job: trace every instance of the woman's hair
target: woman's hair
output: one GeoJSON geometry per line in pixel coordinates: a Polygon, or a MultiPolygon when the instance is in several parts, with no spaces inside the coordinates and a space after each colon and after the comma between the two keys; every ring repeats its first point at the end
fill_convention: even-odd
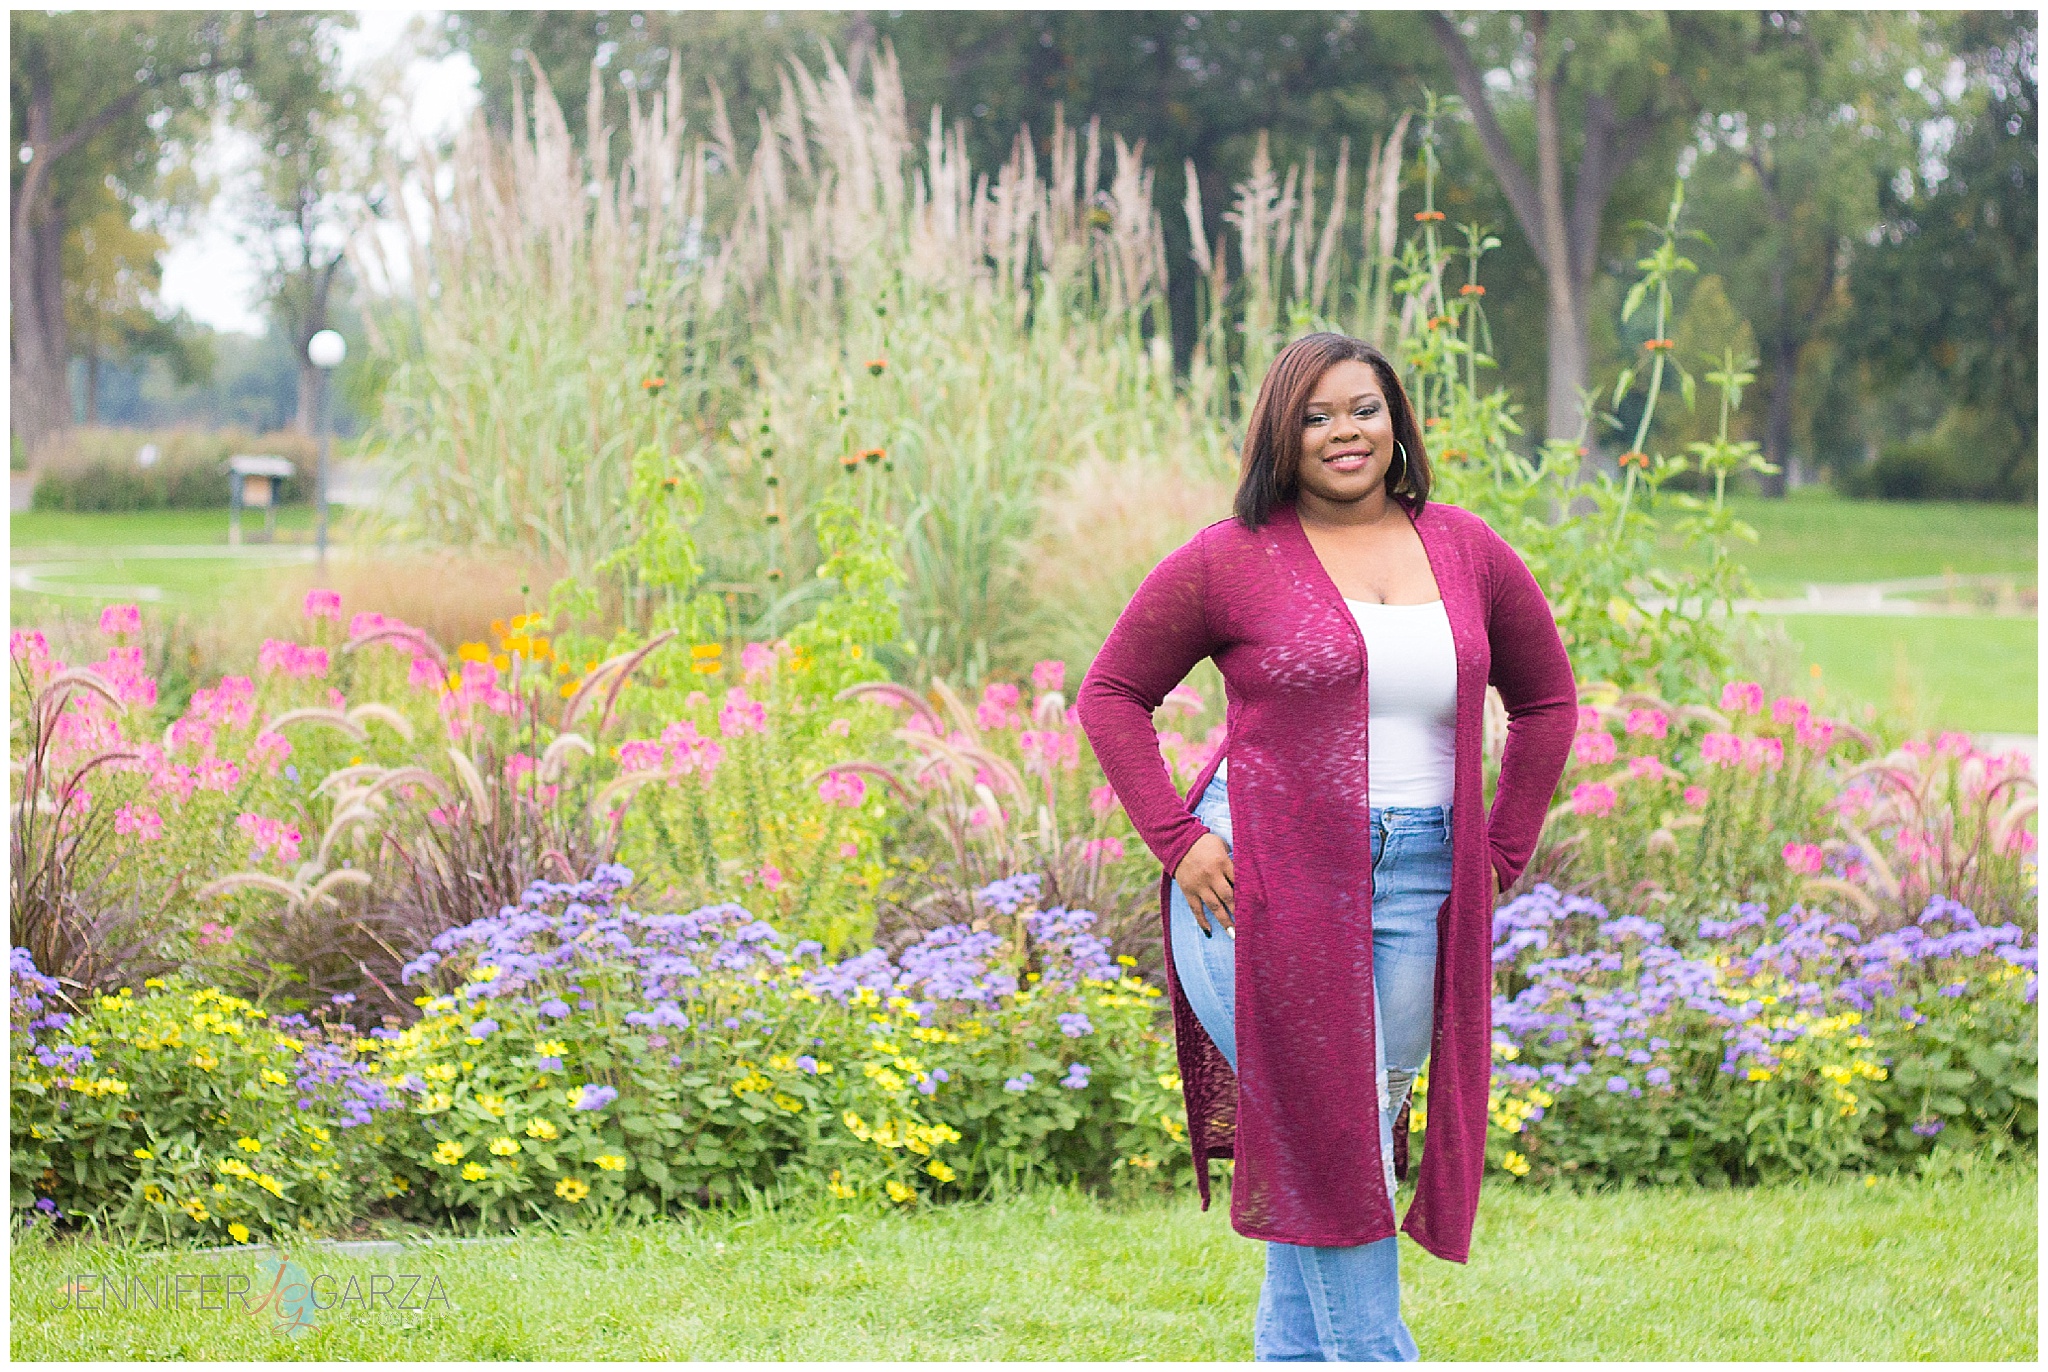
{"type": "Polygon", "coordinates": [[[1362,340],[1331,332],[1318,332],[1294,340],[1275,358],[1264,378],[1247,426],[1241,457],[1241,473],[1234,503],[1234,516],[1249,530],[1261,527],[1280,504],[1292,502],[1296,494],[1304,409],[1321,376],[1335,363],[1346,360],[1364,361],[1374,369],[1387,403],[1395,437],[1406,455],[1400,480],[1388,493],[1414,513],[1420,513],[1432,486],[1431,470],[1414,413],[1394,367],[1378,349],[1362,340]]]}

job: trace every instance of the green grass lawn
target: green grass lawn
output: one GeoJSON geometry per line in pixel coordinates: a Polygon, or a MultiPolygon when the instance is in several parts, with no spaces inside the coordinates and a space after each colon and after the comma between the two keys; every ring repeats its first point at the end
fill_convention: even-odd
{"type": "MultiPolygon", "coordinates": [[[[320,1313],[302,1339],[287,1341],[246,1309],[100,1310],[61,1309],[67,1275],[258,1274],[251,1256],[138,1253],[101,1245],[16,1243],[11,1270],[11,1355],[18,1360],[154,1359],[1248,1360],[1263,1248],[1232,1233],[1221,1203],[1205,1216],[1190,1199],[1111,1207],[1069,1192],[1038,1192],[1001,1202],[907,1214],[835,1214],[812,1203],[709,1216],[607,1234],[526,1237],[504,1246],[423,1249],[379,1259],[299,1255],[323,1297],[378,1273],[412,1276],[448,1297],[416,1311],[344,1305],[320,1313]]],[[[2037,1349],[2035,1168],[1991,1165],[1939,1181],[1854,1179],[1741,1191],[1654,1190],[1586,1196],[1488,1186],[1470,1265],[1442,1264],[1403,1239],[1404,1312],[1426,1358],[1441,1360],[2033,1360],[2037,1349]]]]}
{"type": "Polygon", "coordinates": [[[1820,664],[1828,702],[1873,703],[1925,728],[2028,733],[2038,732],[2038,620],[2031,618],[1793,615],[1774,620],[1802,648],[1805,662],[1820,664]]]}
{"type": "MultiPolygon", "coordinates": [[[[40,511],[13,514],[10,519],[10,536],[16,562],[24,549],[53,546],[69,548],[107,548],[144,545],[226,545],[229,527],[228,511],[176,509],[114,514],[40,511]]],[[[311,506],[281,506],[276,519],[280,535],[310,536],[315,520],[311,506]]],[[[262,522],[261,512],[247,512],[243,524],[245,539],[260,534],[262,522]]]]}
{"type": "Polygon", "coordinates": [[[2023,585],[2033,583],[2037,573],[2037,509],[2032,505],[1926,502],[1853,501],[1810,487],[1777,501],[1745,496],[1730,500],[1736,515],[1758,531],[1759,543],[1735,548],[1764,596],[1799,594],[1808,583],[1867,582],[1940,575],[1951,570],[1960,575],[2013,573],[2023,585]]]}

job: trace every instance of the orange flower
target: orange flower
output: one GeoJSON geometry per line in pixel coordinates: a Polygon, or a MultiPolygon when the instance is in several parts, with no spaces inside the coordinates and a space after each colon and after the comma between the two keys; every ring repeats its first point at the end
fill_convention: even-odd
{"type": "Polygon", "coordinates": [[[1643,348],[1650,351],[1669,350],[1675,347],[1675,341],[1668,338],[1657,338],[1644,341],[1643,348]]]}
{"type": "Polygon", "coordinates": [[[1621,455],[1618,461],[1622,467],[1637,466],[1645,470],[1649,465],[1649,457],[1645,452],[1632,450],[1621,455]]]}
{"type": "Polygon", "coordinates": [[[1463,296],[1482,296],[1487,292],[1485,287],[1476,283],[1469,283],[1460,287],[1459,294],[1463,296]]]}
{"type": "Polygon", "coordinates": [[[886,359],[876,358],[868,361],[865,365],[870,375],[879,376],[886,370],[887,364],[886,359]]]}
{"type": "Polygon", "coordinates": [[[666,385],[665,379],[657,376],[644,379],[641,384],[644,389],[650,391],[658,390],[666,385]]]}
{"type": "Polygon", "coordinates": [[[1439,210],[1426,209],[1415,212],[1414,219],[1419,222],[1441,221],[1445,219],[1445,213],[1439,210]]]}
{"type": "Polygon", "coordinates": [[[885,449],[878,447],[862,450],[860,457],[870,463],[880,462],[886,455],[885,449]]]}
{"type": "Polygon", "coordinates": [[[860,459],[857,455],[845,454],[840,459],[843,470],[850,475],[858,470],[860,463],[860,459]]]}

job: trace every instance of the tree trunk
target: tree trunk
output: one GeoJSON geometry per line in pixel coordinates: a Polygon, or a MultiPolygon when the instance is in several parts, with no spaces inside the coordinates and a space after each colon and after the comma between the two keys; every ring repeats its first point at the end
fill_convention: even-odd
{"type": "Polygon", "coordinates": [[[46,85],[31,93],[26,144],[33,150],[28,170],[12,197],[10,275],[11,298],[10,383],[12,426],[33,465],[53,439],[60,438],[71,425],[72,409],[66,370],[69,348],[63,309],[61,251],[64,224],[61,209],[49,201],[52,93],[46,85]]]}
{"type": "Polygon", "coordinates": [[[83,360],[85,365],[84,384],[84,405],[83,422],[88,426],[95,426],[99,421],[99,381],[101,362],[96,340],[89,340],[84,351],[83,360]]]}
{"type": "Polygon", "coordinates": [[[1768,401],[1764,457],[1780,468],[1776,474],[1759,474],[1760,492],[1767,497],[1782,498],[1789,488],[1791,464],[1792,393],[1797,351],[1788,300],[1792,247],[1788,208],[1779,195],[1775,171],[1769,167],[1761,149],[1752,146],[1748,159],[1764,196],[1776,239],[1769,277],[1772,311],[1770,342],[1771,387],[1768,401]]]}

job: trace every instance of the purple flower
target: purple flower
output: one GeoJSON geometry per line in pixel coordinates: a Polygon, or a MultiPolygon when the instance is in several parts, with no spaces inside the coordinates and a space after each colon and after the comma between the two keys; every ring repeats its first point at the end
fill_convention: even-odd
{"type": "Polygon", "coordinates": [[[1671,1077],[1669,1070],[1661,1066],[1656,1066],[1649,1069],[1645,1074],[1646,1083],[1659,1086],[1669,1084],[1671,1077]]]}
{"type": "Polygon", "coordinates": [[[559,1057],[549,1055],[537,1058],[537,1066],[544,1072],[556,1072],[563,1069],[563,1060],[559,1057]]]}
{"type": "Polygon", "coordinates": [[[807,1074],[816,1075],[818,1068],[817,1061],[813,1056],[806,1054],[797,1056],[793,1061],[793,1065],[799,1070],[807,1074]]]}
{"type": "Polygon", "coordinates": [[[933,1070],[930,1075],[935,1080],[939,1082],[945,1082],[950,1080],[950,1075],[947,1069],[942,1067],[933,1070]]]}
{"type": "Polygon", "coordinates": [[[56,1203],[48,1197],[39,1197],[35,1203],[35,1207],[47,1214],[54,1214],[57,1209],[56,1203]]]}
{"type": "Polygon", "coordinates": [[[1927,1023],[1927,1018],[1917,1010],[1917,1008],[1909,1004],[1901,1004],[1898,1009],[1898,1016],[1901,1020],[1916,1025],[1927,1023]]]}
{"type": "Polygon", "coordinates": [[[486,1038],[497,1031],[499,1026],[496,1020],[487,1017],[478,1020],[471,1024],[468,1031],[470,1036],[481,1039],[486,1038]]]}
{"type": "Polygon", "coordinates": [[[353,993],[343,993],[330,997],[330,1003],[339,1006],[353,1004],[357,998],[353,993]]]}
{"type": "Polygon", "coordinates": [[[1011,1092],[1021,1094],[1027,1091],[1034,1084],[1035,1079],[1032,1073],[1026,1072],[1009,1079],[1004,1084],[1004,1089],[1011,1092]]]}
{"type": "Polygon", "coordinates": [[[1626,1078],[1619,1076],[1609,1077],[1606,1083],[1606,1089],[1611,1093],[1621,1094],[1629,1090],[1629,1084],[1626,1078]]]}
{"type": "Polygon", "coordinates": [[[1965,995],[1968,989],[1968,981],[1962,980],[1941,988],[1939,994],[1946,998],[1956,998],[1965,995]]]}
{"type": "Polygon", "coordinates": [[[1062,1034],[1071,1038],[1085,1037],[1092,1032],[1092,1026],[1085,1013],[1067,1013],[1057,1016],[1062,1034]]]}
{"type": "Polygon", "coordinates": [[[283,773],[287,780],[296,783],[299,779],[299,774],[295,765],[287,763],[283,769],[283,773]]]}
{"type": "Polygon", "coordinates": [[[618,1091],[611,1086],[592,1083],[584,1085],[574,1108],[584,1111],[594,1111],[600,1109],[617,1099],[618,1091]]]}
{"type": "Polygon", "coordinates": [[[732,1017],[726,1017],[722,1022],[724,1027],[728,1029],[735,1029],[739,1028],[741,1022],[738,1018],[732,1017]]]}
{"type": "Polygon", "coordinates": [[[1943,1121],[1938,1119],[1928,1119],[1916,1123],[1911,1126],[1914,1133],[1925,1137],[1934,1137],[1944,1130],[1945,1125],[1943,1121]]]}
{"type": "Polygon", "coordinates": [[[552,998],[541,1003],[537,1008],[539,1013],[550,1018],[563,1018],[571,1014],[570,1007],[558,998],[552,998]]]}
{"type": "Polygon", "coordinates": [[[1087,1064],[1075,1063],[1069,1066],[1066,1076],[1059,1083],[1062,1087],[1076,1090],[1085,1088],[1089,1083],[1089,1076],[1092,1070],[1087,1064]]]}

